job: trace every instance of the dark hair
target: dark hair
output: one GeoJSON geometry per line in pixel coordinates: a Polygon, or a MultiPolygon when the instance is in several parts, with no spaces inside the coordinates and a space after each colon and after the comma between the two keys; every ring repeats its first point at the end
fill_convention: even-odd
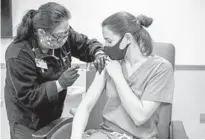
{"type": "Polygon", "coordinates": [[[17,30],[17,36],[13,39],[16,41],[20,41],[29,39],[35,36],[35,34],[38,29],[42,29],[48,32],[52,32],[61,22],[64,19],[70,19],[71,16],[69,11],[63,6],[57,3],[53,2],[48,2],[48,3],[41,5],[38,10],[29,10],[24,16],[17,30]]]}
{"type": "Polygon", "coordinates": [[[149,27],[152,23],[153,19],[148,17],[144,15],[140,15],[136,17],[133,15],[127,12],[118,12],[114,14],[105,19],[102,23],[102,27],[106,26],[116,34],[122,37],[127,33],[131,33],[134,37],[139,47],[142,54],[146,56],[148,56],[152,53],[153,49],[153,46],[152,39],[149,33],[143,28],[145,27],[149,27]]]}

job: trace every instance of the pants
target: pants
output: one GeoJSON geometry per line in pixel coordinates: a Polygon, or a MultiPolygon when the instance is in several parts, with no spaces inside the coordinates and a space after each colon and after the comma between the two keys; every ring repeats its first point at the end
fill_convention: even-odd
{"type": "Polygon", "coordinates": [[[91,130],[86,130],[88,131],[84,132],[83,137],[83,139],[133,139],[133,137],[131,136],[125,135],[127,134],[123,134],[116,132],[112,132],[102,129],[89,129],[91,130]]]}
{"type": "Polygon", "coordinates": [[[16,122],[9,122],[10,128],[10,133],[11,139],[32,139],[32,135],[36,130],[31,129],[23,125],[16,122]]]}
{"type": "Polygon", "coordinates": [[[102,131],[92,129],[87,131],[83,134],[83,139],[110,139],[107,134],[100,132],[102,131]]]}

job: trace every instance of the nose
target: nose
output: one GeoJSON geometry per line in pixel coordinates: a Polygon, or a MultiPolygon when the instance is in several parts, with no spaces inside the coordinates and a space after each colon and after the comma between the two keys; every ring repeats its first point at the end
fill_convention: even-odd
{"type": "Polygon", "coordinates": [[[104,45],[105,46],[109,45],[108,44],[105,40],[104,45]]]}
{"type": "Polygon", "coordinates": [[[68,36],[64,36],[60,38],[57,40],[60,42],[65,42],[67,40],[68,36]]]}
{"type": "Polygon", "coordinates": [[[106,40],[104,44],[106,45],[104,46],[110,47],[110,45],[106,40]]]}

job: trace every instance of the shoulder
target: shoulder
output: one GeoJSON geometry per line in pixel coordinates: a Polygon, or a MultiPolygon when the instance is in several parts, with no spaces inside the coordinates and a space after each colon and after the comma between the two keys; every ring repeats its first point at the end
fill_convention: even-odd
{"type": "Polygon", "coordinates": [[[172,65],[169,61],[162,57],[155,55],[153,55],[151,59],[152,59],[151,62],[151,66],[152,66],[158,71],[164,71],[162,70],[167,71],[168,70],[173,71],[173,69],[172,65]]]}
{"type": "Polygon", "coordinates": [[[77,34],[78,36],[78,32],[76,32],[70,25],[69,32],[69,39],[71,39],[75,37],[77,34]]]}
{"type": "Polygon", "coordinates": [[[171,63],[167,60],[162,57],[155,55],[151,56],[150,55],[149,61],[146,66],[144,70],[144,74],[145,73],[150,76],[164,75],[169,74],[173,75],[174,71],[171,63]]]}
{"type": "Polygon", "coordinates": [[[28,41],[24,41],[18,42],[12,41],[10,45],[8,47],[5,54],[5,60],[7,61],[12,58],[19,58],[28,59],[30,57],[31,59],[33,54],[32,52],[32,48],[29,42],[28,44],[28,41]]]}

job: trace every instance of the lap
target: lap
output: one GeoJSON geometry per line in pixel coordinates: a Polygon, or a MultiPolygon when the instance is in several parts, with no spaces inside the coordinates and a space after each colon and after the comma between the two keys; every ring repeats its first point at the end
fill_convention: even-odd
{"type": "Polygon", "coordinates": [[[126,135],[127,134],[123,134],[116,132],[112,132],[102,129],[89,129],[91,130],[87,130],[83,135],[83,139],[131,139],[134,137],[130,136],[126,135]]]}
{"type": "Polygon", "coordinates": [[[92,129],[87,131],[83,134],[83,139],[109,139],[109,137],[104,133],[99,130],[96,130],[92,129]]]}
{"type": "Polygon", "coordinates": [[[30,129],[27,127],[21,124],[14,122],[10,122],[10,134],[12,139],[32,139],[32,134],[36,131],[32,129],[30,129]]]}

